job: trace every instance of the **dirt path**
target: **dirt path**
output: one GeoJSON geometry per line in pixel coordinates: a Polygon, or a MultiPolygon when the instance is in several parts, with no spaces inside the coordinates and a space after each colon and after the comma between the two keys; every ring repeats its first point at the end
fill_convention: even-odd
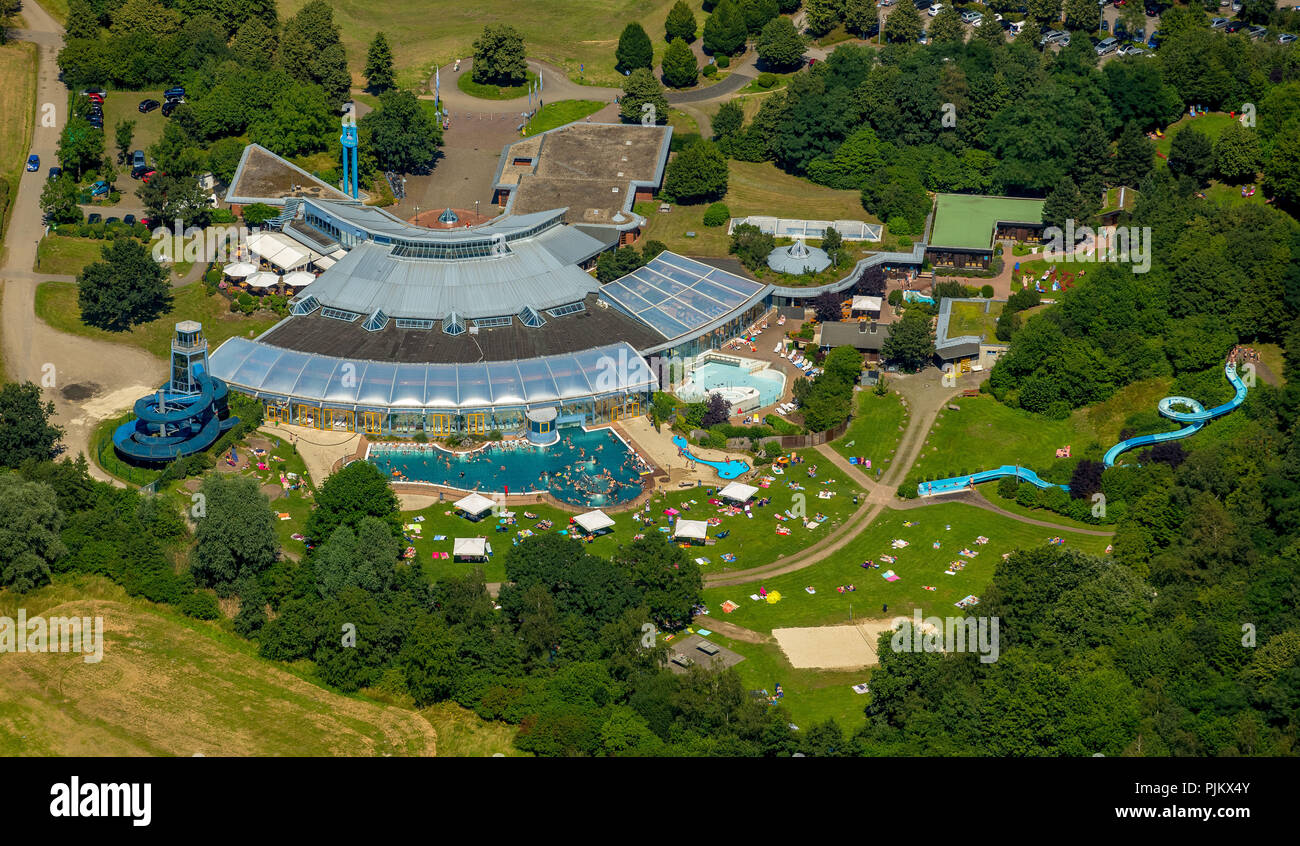
{"type": "MultiPolygon", "coordinates": [[[[4,287],[2,319],[3,352],[7,373],[15,381],[30,380],[42,386],[47,399],[55,403],[55,422],[65,428],[64,446],[69,455],[88,451],[89,434],[99,421],[129,407],[133,400],[153,389],[166,378],[166,364],[140,349],[57,332],[34,317],[35,291],[40,282],[64,277],[32,273],[37,243],[44,234],[39,199],[47,174],[41,172],[23,174],[18,184],[0,277],[4,287]]],[[[55,162],[58,137],[66,118],[62,105],[66,100],[66,88],[59,82],[56,56],[63,43],[63,30],[38,4],[27,4],[22,11],[28,28],[14,32],[15,37],[38,44],[39,61],[36,103],[56,103],[56,126],[34,125],[31,149],[46,162],[55,162]]],[[[112,481],[91,462],[91,475],[112,481]]]]}
{"type": "Polygon", "coordinates": [[[759,644],[773,642],[772,637],[711,616],[696,616],[693,621],[694,625],[708,629],[729,638],[745,642],[759,644]]]}

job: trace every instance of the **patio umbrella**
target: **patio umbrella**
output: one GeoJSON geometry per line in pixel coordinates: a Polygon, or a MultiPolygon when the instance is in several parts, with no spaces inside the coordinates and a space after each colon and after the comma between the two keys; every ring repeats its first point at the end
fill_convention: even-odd
{"type": "Polygon", "coordinates": [[[253,274],[245,280],[249,287],[265,289],[280,283],[280,276],[272,272],[264,271],[253,274]]]}
{"type": "Polygon", "coordinates": [[[238,262],[226,266],[224,269],[224,274],[232,278],[243,278],[249,276],[257,271],[256,266],[249,262],[238,262]]]}
{"type": "Polygon", "coordinates": [[[308,271],[294,271],[283,276],[280,280],[283,284],[296,288],[304,287],[315,280],[315,275],[308,271]]]}

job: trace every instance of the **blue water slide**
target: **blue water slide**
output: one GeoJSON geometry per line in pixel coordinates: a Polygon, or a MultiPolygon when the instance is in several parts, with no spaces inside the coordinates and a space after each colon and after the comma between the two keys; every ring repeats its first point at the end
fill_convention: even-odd
{"type": "Polygon", "coordinates": [[[212,445],[223,433],[238,424],[238,418],[221,416],[229,390],[224,381],[213,378],[196,365],[194,374],[199,387],[199,394],[180,394],[166,390],[138,399],[134,405],[135,418],[120,425],[113,431],[112,440],[117,451],[130,460],[148,463],[161,463],[202,451],[212,445]],[[158,403],[160,392],[162,400],[161,407],[158,403]]]}
{"type": "Polygon", "coordinates": [[[697,457],[689,451],[689,443],[683,436],[673,436],[673,443],[691,460],[714,468],[721,479],[728,480],[735,479],[750,469],[750,465],[742,461],[733,461],[720,462],[707,460],[697,457]]]}
{"type": "MultiPolygon", "coordinates": [[[[1158,410],[1161,415],[1176,422],[1188,424],[1182,428],[1172,431],[1139,436],[1121,441],[1110,448],[1102,459],[1105,467],[1112,467],[1120,454],[1147,445],[1185,438],[1199,431],[1210,421],[1239,408],[1246,399],[1247,387],[1238,374],[1234,362],[1228,361],[1225,365],[1224,374],[1235,390],[1234,397],[1227,402],[1207,410],[1195,399],[1177,396],[1164,397],[1158,404],[1158,410]]],[[[1042,488],[1059,487],[1068,492],[1068,485],[1058,485],[1044,481],[1033,472],[1018,466],[1004,465],[996,469],[919,484],[917,490],[919,496],[932,496],[972,489],[975,485],[1009,476],[1013,476],[1042,488]]]]}

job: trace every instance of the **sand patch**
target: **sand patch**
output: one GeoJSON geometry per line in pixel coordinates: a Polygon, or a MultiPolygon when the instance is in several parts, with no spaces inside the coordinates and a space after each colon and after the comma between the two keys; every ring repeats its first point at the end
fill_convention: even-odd
{"type": "Polygon", "coordinates": [[[772,633],[793,668],[847,670],[879,665],[876,645],[881,632],[892,631],[896,620],[908,620],[902,616],[875,620],[865,620],[859,623],[847,625],[774,629],[772,633]]]}

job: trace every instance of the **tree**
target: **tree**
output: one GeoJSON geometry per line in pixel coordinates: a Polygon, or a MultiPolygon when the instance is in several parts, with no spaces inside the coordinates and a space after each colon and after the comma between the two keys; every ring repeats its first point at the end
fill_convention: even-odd
{"type": "Polygon", "coordinates": [[[317,589],[321,597],[328,599],[334,598],[350,587],[359,587],[374,595],[389,588],[393,580],[393,568],[401,553],[400,540],[385,522],[374,516],[365,516],[358,522],[355,532],[351,526],[344,524],[335,529],[328,541],[317,550],[312,559],[317,589]]]}
{"type": "Polygon", "coordinates": [[[246,225],[253,227],[258,226],[277,217],[282,212],[278,208],[262,203],[253,203],[242,208],[242,216],[246,225]]]}
{"type": "Polygon", "coordinates": [[[1268,158],[1263,171],[1263,183],[1267,192],[1289,207],[1294,208],[1300,205],[1300,126],[1291,125],[1275,138],[1272,151],[1268,158]]]}
{"type": "Polygon", "coordinates": [[[1212,144],[1207,136],[1193,128],[1187,127],[1178,132],[1173,138],[1167,160],[1171,172],[1178,176],[1189,176],[1201,187],[1207,184],[1215,164],[1212,144]]]}
{"type": "Polygon", "coordinates": [[[612,563],[625,571],[632,586],[640,595],[641,603],[649,610],[651,618],[660,628],[675,630],[683,628],[691,622],[703,588],[703,581],[699,566],[678,547],[657,532],[623,546],[611,558],[612,563]]]}
{"type": "Polygon", "coordinates": [[[1223,129],[1219,137],[1215,140],[1213,149],[1215,170],[1224,181],[1231,183],[1237,183],[1254,180],[1261,164],[1262,155],[1258,134],[1254,129],[1243,126],[1240,122],[1234,121],[1223,129]]]}
{"type": "Polygon", "coordinates": [[[82,320],[86,325],[113,332],[125,331],[136,325],[156,319],[170,310],[172,295],[166,271],[152,256],[144,245],[134,239],[118,238],[102,249],[103,260],[87,265],[78,276],[78,302],[82,320]]]}
{"type": "Polygon", "coordinates": [[[43,462],[51,461],[57,453],[64,430],[50,422],[56,412],[53,402],[43,402],[40,387],[31,382],[18,383],[6,383],[0,386],[0,467],[15,468],[28,461],[43,462]]]}
{"type": "Polygon", "coordinates": [[[1091,0],[1065,0],[1064,9],[1066,27],[1068,31],[1098,32],[1100,26],[1101,14],[1101,6],[1091,0]]]}
{"type": "Polygon", "coordinates": [[[679,88],[688,87],[695,84],[698,79],[698,68],[695,57],[689,46],[682,39],[677,39],[669,45],[663,56],[662,65],[664,83],[670,87],[679,88]]]}
{"type": "Polygon", "coordinates": [[[336,138],[338,127],[337,115],[327,100],[323,89],[313,84],[292,84],[276,94],[268,109],[260,110],[249,123],[248,134],[251,140],[286,156],[304,155],[325,150],[336,138]]]}
{"type": "Polygon", "coordinates": [[[696,39],[698,23],[689,6],[682,0],[677,0],[668,15],[665,24],[665,40],[670,43],[676,38],[680,38],[690,45],[696,39]]]}
{"type": "Polygon", "coordinates": [[[929,317],[922,309],[909,308],[904,314],[901,320],[894,322],[890,327],[890,332],[882,346],[882,355],[886,360],[897,364],[905,370],[912,372],[919,370],[928,364],[935,353],[934,336],[929,317]]]}
{"type": "MultiPolygon", "coordinates": [[[[1067,220],[1074,220],[1076,227],[1084,225],[1091,215],[1089,205],[1072,179],[1065,175],[1048,194],[1044,202],[1043,211],[1043,222],[1049,226],[1065,229],[1067,220]]],[[[1074,244],[1067,244],[1063,247],[1068,251],[1073,249],[1074,244]]]]}
{"type": "Polygon", "coordinates": [[[648,35],[639,23],[633,22],[627,25],[620,36],[616,50],[616,69],[621,73],[628,73],[639,68],[653,68],[653,48],[648,35]]]}
{"type": "Polygon", "coordinates": [[[740,132],[743,126],[744,118],[743,108],[738,101],[733,99],[722,104],[712,120],[713,137],[714,141],[721,141],[734,136],[740,132]]]}
{"type": "Polygon", "coordinates": [[[776,0],[739,0],[738,7],[745,22],[747,35],[757,35],[769,21],[779,16],[779,9],[776,0]]]}
{"type": "Polygon", "coordinates": [[[775,240],[773,236],[765,233],[757,226],[748,223],[737,225],[733,230],[729,249],[749,270],[755,270],[766,266],[767,257],[775,247],[775,240]]]}
{"type": "Polygon", "coordinates": [[[330,476],[321,487],[317,496],[317,506],[308,519],[305,534],[314,540],[330,538],[339,526],[347,525],[356,530],[363,517],[372,516],[381,519],[396,536],[401,525],[397,498],[384,476],[376,466],[366,461],[355,461],[330,476]]]}
{"type": "Polygon", "coordinates": [[[169,223],[179,220],[183,229],[193,226],[205,228],[211,218],[212,210],[206,194],[193,177],[176,176],[170,173],[157,173],[146,183],[142,183],[136,193],[144,204],[151,218],[169,223]]]}
{"type": "Polygon", "coordinates": [[[849,31],[864,37],[879,20],[878,8],[874,0],[845,0],[843,7],[843,20],[846,27],[849,31]]]}
{"type": "Polygon", "coordinates": [[[673,198],[676,202],[689,204],[717,199],[726,193],[728,181],[728,166],[725,158],[714,142],[701,139],[693,142],[675,156],[668,165],[664,183],[664,192],[673,198]]]}
{"type": "Polygon", "coordinates": [[[131,152],[135,124],[134,120],[124,119],[118,121],[115,127],[115,141],[117,153],[117,163],[122,164],[127,162],[131,152]]]}
{"type": "Polygon", "coordinates": [[[376,93],[381,93],[394,87],[395,83],[394,61],[392,51],[384,32],[380,31],[375,36],[368,48],[366,62],[363,73],[366,78],[369,90],[376,93]]]}
{"type": "Polygon", "coordinates": [[[889,14],[885,22],[884,33],[886,40],[892,43],[915,43],[919,38],[923,30],[923,23],[919,12],[912,3],[902,2],[896,5],[889,14]]]}
{"type": "Polygon", "coordinates": [[[703,31],[703,47],[706,52],[713,55],[733,55],[739,52],[744,46],[747,34],[744,18],[735,4],[734,0],[720,0],[706,20],[703,31]]]}
{"type": "Polygon", "coordinates": [[[651,124],[666,125],[669,115],[669,110],[663,87],[650,69],[646,68],[636,69],[624,80],[619,104],[620,118],[627,123],[642,123],[648,117],[651,124]]]}
{"type": "Polygon", "coordinates": [[[806,48],[802,36],[798,33],[790,19],[786,17],[775,17],[764,26],[757,43],[757,54],[764,63],[773,70],[793,70],[803,65],[806,48]]]}
{"type": "Polygon", "coordinates": [[[601,253],[597,260],[597,279],[601,282],[609,282],[622,277],[643,266],[647,261],[644,255],[631,246],[624,246],[614,250],[608,250],[601,253]]]}
{"type": "Polygon", "coordinates": [[[1089,498],[1095,493],[1100,492],[1102,485],[1102,476],[1105,466],[1100,462],[1082,458],[1076,465],[1072,473],[1069,485],[1069,493],[1072,498],[1077,499],[1089,498]]]}
{"type": "Polygon", "coordinates": [[[85,119],[78,117],[71,117],[61,134],[57,149],[57,155],[63,170],[79,181],[84,173],[99,166],[104,156],[104,136],[102,131],[94,127],[85,119]]]}
{"type": "Polygon", "coordinates": [[[996,20],[991,9],[984,13],[982,19],[975,29],[972,40],[977,40],[994,47],[1005,46],[1007,38],[1000,22],[996,20]]]}
{"type": "Polygon", "coordinates": [[[99,16],[88,0],[69,0],[67,14],[66,35],[67,39],[96,39],[99,35],[99,16]]]}
{"type": "Polygon", "coordinates": [[[112,23],[111,32],[116,36],[127,37],[137,33],[146,33],[155,38],[161,38],[175,34],[181,29],[182,20],[179,13],[167,7],[159,0],[128,0],[112,12],[112,23]]]}
{"type": "Polygon", "coordinates": [[[1138,186],[1153,167],[1155,149],[1153,144],[1144,136],[1135,123],[1130,123],[1125,125],[1118,139],[1113,171],[1115,184],[1132,187],[1138,186]]]}
{"type": "Polygon", "coordinates": [[[706,408],[700,425],[705,428],[728,422],[730,415],[730,404],[719,392],[709,393],[704,403],[706,408]]]}
{"type": "Polygon", "coordinates": [[[964,26],[957,12],[956,7],[946,3],[930,25],[929,36],[931,43],[938,44],[959,44],[964,42],[965,36],[964,26]]]}
{"type": "Polygon", "coordinates": [[[213,173],[216,178],[228,185],[232,179],[246,145],[240,138],[223,138],[213,143],[209,149],[207,165],[209,171],[213,173]]]}
{"type": "Polygon", "coordinates": [[[809,33],[816,37],[824,36],[831,31],[840,20],[840,10],[836,0],[804,0],[805,24],[809,33]]]}
{"type": "Polygon", "coordinates": [[[1050,26],[1061,20],[1062,10],[1062,0],[1027,0],[1027,18],[1043,26],[1050,26]]]}
{"type": "Polygon", "coordinates": [[[351,84],[351,74],[348,68],[345,50],[341,42],[330,45],[316,55],[312,65],[312,77],[324,92],[331,107],[336,108],[348,100],[351,84]]]}
{"type": "Polygon", "coordinates": [[[474,81],[481,84],[492,84],[502,86],[515,86],[523,84],[527,78],[527,69],[523,36],[512,25],[487,25],[478,39],[473,42],[474,56],[472,73],[474,81]]]}
{"type": "Polygon", "coordinates": [[[821,247],[830,257],[833,267],[839,267],[846,255],[843,245],[843,237],[834,227],[828,226],[824,231],[821,247]]]}
{"type": "Polygon", "coordinates": [[[230,48],[235,59],[242,67],[258,71],[269,70],[278,47],[278,40],[275,32],[266,22],[259,18],[251,18],[240,26],[231,43],[230,48]]]}
{"type": "Polygon", "coordinates": [[[261,492],[255,479],[214,474],[206,477],[200,489],[203,511],[196,518],[195,545],[191,558],[191,569],[200,584],[215,588],[220,595],[229,595],[236,582],[243,578],[254,578],[276,561],[279,555],[279,546],[269,501],[261,492]]]}
{"type": "Polygon", "coordinates": [[[359,130],[368,133],[368,145],[382,169],[401,173],[425,173],[433,166],[441,140],[441,128],[431,117],[411,91],[393,90],[380,95],[379,108],[365,115],[359,123],[359,130]]]}
{"type": "Polygon", "coordinates": [[[59,537],[64,517],[57,504],[55,490],[47,484],[26,481],[16,473],[0,473],[0,587],[7,587],[21,594],[48,583],[52,565],[69,552],[59,537]]]}
{"type": "Polygon", "coordinates": [[[55,224],[78,222],[83,219],[83,213],[79,205],[79,191],[71,175],[65,173],[53,180],[47,180],[43,188],[40,202],[42,210],[47,214],[51,222],[55,224]]]}

